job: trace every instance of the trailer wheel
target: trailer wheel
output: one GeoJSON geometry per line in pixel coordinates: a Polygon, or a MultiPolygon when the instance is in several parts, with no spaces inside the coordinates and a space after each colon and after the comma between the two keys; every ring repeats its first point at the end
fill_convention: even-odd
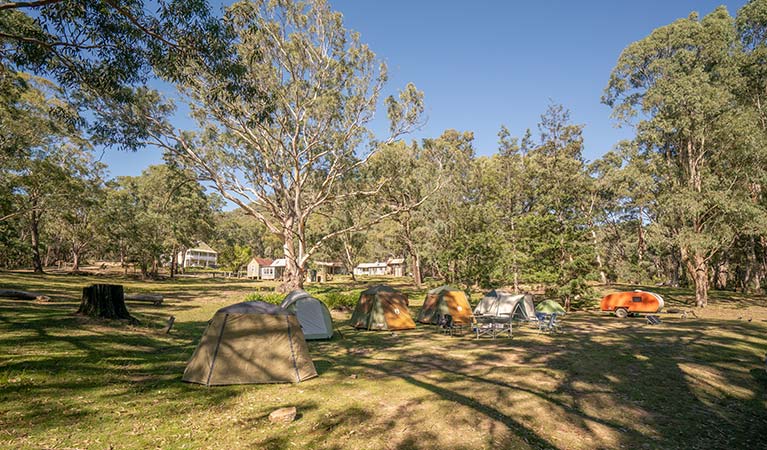
{"type": "Polygon", "coordinates": [[[623,319],[627,317],[628,315],[628,311],[624,308],[617,308],[614,312],[617,318],[623,319]]]}

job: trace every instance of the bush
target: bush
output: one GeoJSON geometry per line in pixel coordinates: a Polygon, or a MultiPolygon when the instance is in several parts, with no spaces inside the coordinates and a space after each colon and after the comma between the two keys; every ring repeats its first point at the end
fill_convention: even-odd
{"type": "Polygon", "coordinates": [[[344,307],[346,308],[353,309],[357,302],[359,296],[352,293],[331,292],[329,293],[313,295],[323,302],[327,307],[331,309],[344,307]]]}
{"type": "MultiPolygon", "coordinates": [[[[329,309],[345,307],[353,310],[357,302],[358,296],[353,293],[331,292],[319,294],[310,293],[309,294],[323,302],[329,309]]],[[[260,301],[272,304],[278,305],[284,300],[285,296],[276,292],[254,292],[249,294],[245,297],[244,301],[260,301]]]]}
{"type": "Polygon", "coordinates": [[[272,304],[278,305],[284,300],[284,295],[274,292],[268,293],[254,292],[247,295],[244,301],[260,301],[272,304]]]}

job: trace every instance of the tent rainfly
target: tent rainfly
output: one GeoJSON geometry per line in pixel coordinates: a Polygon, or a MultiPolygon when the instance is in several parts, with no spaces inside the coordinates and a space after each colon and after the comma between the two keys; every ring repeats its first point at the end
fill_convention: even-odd
{"type": "Polygon", "coordinates": [[[280,306],[295,313],[298,319],[306,340],[331,339],[333,334],[333,327],[331,315],[326,305],[319,300],[311,296],[305,290],[294,290],[287,295],[280,306]]]}
{"type": "Polygon", "coordinates": [[[437,324],[440,315],[448,314],[452,316],[454,323],[461,324],[467,324],[472,322],[472,311],[466,296],[463,291],[447,286],[442,286],[428,291],[426,298],[417,318],[418,322],[430,324],[437,324]]]}
{"type": "Polygon", "coordinates": [[[510,315],[516,319],[527,320],[531,320],[535,318],[535,311],[532,294],[520,294],[516,295],[503,290],[493,290],[484,296],[474,310],[474,315],[491,315],[495,316],[510,315]]]}
{"type": "Polygon", "coordinates": [[[317,376],[301,327],[295,314],[278,306],[258,301],[235,304],[218,310],[210,321],[183,374],[183,381],[203,384],[207,386],[237,384],[299,382],[317,376]]]}
{"type": "Polygon", "coordinates": [[[378,285],[361,292],[359,299],[351,318],[351,325],[355,328],[371,330],[403,330],[415,328],[415,324],[409,312],[407,296],[393,288],[385,285],[378,285]]]}
{"type": "Polygon", "coordinates": [[[550,313],[565,314],[566,312],[564,308],[560,304],[553,300],[545,300],[537,305],[535,309],[537,312],[550,313]]]}

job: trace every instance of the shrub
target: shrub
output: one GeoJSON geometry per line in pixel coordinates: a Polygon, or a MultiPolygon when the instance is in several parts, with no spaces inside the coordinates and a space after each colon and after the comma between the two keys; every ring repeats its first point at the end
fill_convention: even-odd
{"type": "Polygon", "coordinates": [[[343,307],[353,309],[357,302],[358,296],[352,293],[330,292],[323,294],[316,294],[315,297],[322,301],[327,307],[331,309],[343,307]]]}
{"type": "Polygon", "coordinates": [[[259,292],[254,292],[247,295],[244,301],[260,301],[273,304],[278,305],[283,301],[284,295],[274,292],[269,292],[265,293],[259,292]]]}

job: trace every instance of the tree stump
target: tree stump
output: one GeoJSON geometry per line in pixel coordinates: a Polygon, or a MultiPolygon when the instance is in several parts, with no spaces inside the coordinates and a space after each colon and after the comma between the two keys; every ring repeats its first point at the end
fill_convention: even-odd
{"type": "Polygon", "coordinates": [[[96,284],[83,288],[82,300],[79,309],[77,313],[93,317],[111,319],[126,320],[133,324],[138,324],[138,320],[132,317],[127,309],[124,299],[124,291],[122,285],[96,284]]]}

